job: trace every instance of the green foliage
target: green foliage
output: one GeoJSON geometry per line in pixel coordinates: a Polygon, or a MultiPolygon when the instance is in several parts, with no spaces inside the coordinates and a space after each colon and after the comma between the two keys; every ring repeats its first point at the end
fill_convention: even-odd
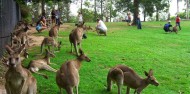
{"type": "MultiPolygon", "coordinates": [[[[93,22],[94,16],[94,12],[90,10],[86,9],[82,9],[82,13],[84,21],[87,22],[93,22]]],[[[79,8],[79,10],[80,10],[80,9],[79,8]]]]}
{"type": "MultiPolygon", "coordinates": [[[[177,15],[179,15],[181,19],[186,19],[186,13],[184,12],[182,12],[177,15]]],[[[171,20],[175,20],[176,18],[176,16],[173,16],[172,15],[171,20]]]]}

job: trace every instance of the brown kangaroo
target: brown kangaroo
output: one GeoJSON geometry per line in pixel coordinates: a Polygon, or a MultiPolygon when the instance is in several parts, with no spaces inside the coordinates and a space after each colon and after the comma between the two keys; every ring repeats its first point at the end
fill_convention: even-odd
{"type": "Polygon", "coordinates": [[[16,43],[21,43],[18,45],[27,44],[29,47],[29,41],[28,37],[27,30],[29,30],[29,26],[28,28],[27,24],[24,25],[25,27],[13,32],[13,36],[12,40],[13,38],[12,43],[13,45],[15,40],[16,41],[18,42],[16,43]]]}
{"type": "Polygon", "coordinates": [[[52,27],[49,32],[49,37],[54,37],[56,40],[58,37],[58,32],[60,25],[56,25],[52,27]]]}
{"type": "Polygon", "coordinates": [[[159,84],[156,79],[153,75],[153,71],[151,68],[148,74],[146,71],[145,74],[147,77],[143,79],[144,78],[139,77],[135,72],[135,71],[127,66],[121,65],[119,65],[111,69],[110,70],[107,77],[107,83],[108,85],[107,90],[110,91],[111,89],[112,82],[110,81],[115,81],[117,83],[118,89],[118,94],[121,94],[121,85],[124,84],[124,86],[127,86],[127,90],[126,94],[129,94],[130,90],[130,88],[136,89],[135,90],[134,94],[137,92],[137,94],[140,94],[142,90],[148,86],[150,84],[157,86],[159,85],[159,84]],[[122,82],[123,80],[123,84],[122,82]]]}
{"type": "Polygon", "coordinates": [[[77,45],[78,46],[79,44],[81,48],[81,43],[83,34],[84,32],[84,27],[83,29],[84,21],[82,24],[78,25],[77,24],[77,28],[73,29],[70,34],[69,36],[69,40],[71,45],[71,54],[73,52],[72,45],[74,45],[75,51],[77,56],[79,56],[78,49],[77,45]]]}
{"type": "Polygon", "coordinates": [[[177,35],[178,31],[177,26],[174,26],[172,31],[176,33],[177,35]]]}
{"type": "Polygon", "coordinates": [[[59,44],[53,37],[48,37],[44,38],[44,39],[41,44],[41,55],[43,52],[43,46],[48,46],[48,50],[50,51],[50,46],[52,46],[53,54],[54,52],[54,48],[57,47],[58,49],[58,51],[60,51],[61,45],[62,42],[60,40],[59,44]]]}
{"type": "Polygon", "coordinates": [[[67,61],[63,64],[62,65],[60,69],[60,70],[57,71],[56,78],[56,82],[60,90],[60,93],[62,94],[61,92],[61,88],[62,88],[66,89],[67,93],[68,94],[73,94],[73,87],[76,87],[76,94],[78,94],[79,77],[79,70],[81,66],[81,62],[84,60],[88,62],[92,61],[85,55],[81,49],[79,49],[80,54],[81,55],[76,58],[78,59],[67,61]]]}
{"type": "Polygon", "coordinates": [[[26,69],[22,67],[20,57],[20,53],[23,51],[24,47],[25,46],[21,46],[20,50],[17,52],[15,52],[11,54],[8,55],[10,55],[8,60],[8,64],[9,68],[5,75],[6,82],[5,85],[6,90],[7,94],[36,94],[37,92],[37,87],[36,80],[32,75],[29,70],[26,69]]]}
{"type": "Polygon", "coordinates": [[[43,69],[54,72],[58,71],[54,69],[50,66],[49,67],[50,63],[50,57],[55,57],[55,55],[50,52],[46,49],[46,54],[44,58],[30,61],[29,66],[28,64],[28,69],[32,72],[39,74],[37,72],[39,71],[37,70],[43,69]]]}

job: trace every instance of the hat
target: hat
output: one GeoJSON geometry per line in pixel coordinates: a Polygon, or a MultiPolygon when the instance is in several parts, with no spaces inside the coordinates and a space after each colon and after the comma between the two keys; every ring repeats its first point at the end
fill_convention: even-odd
{"type": "Polygon", "coordinates": [[[170,21],[169,19],[168,23],[172,22],[170,21]]]}

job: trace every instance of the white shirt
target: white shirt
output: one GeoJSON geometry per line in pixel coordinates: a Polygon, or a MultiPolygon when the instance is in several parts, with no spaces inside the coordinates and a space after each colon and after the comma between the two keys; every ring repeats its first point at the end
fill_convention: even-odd
{"type": "Polygon", "coordinates": [[[79,14],[79,20],[78,18],[79,22],[83,22],[83,19],[82,14],[79,14]]]}
{"type": "Polygon", "coordinates": [[[105,31],[107,31],[107,27],[106,26],[102,20],[99,20],[98,24],[99,25],[97,26],[105,31]]]}

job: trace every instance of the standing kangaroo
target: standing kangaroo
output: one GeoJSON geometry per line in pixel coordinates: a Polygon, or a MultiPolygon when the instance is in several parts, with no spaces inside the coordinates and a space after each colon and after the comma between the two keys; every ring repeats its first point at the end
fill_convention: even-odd
{"type": "Polygon", "coordinates": [[[71,45],[71,52],[73,52],[72,45],[74,45],[75,51],[77,56],[79,56],[78,49],[77,45],[78,46],[79,44],[81,48],[81,43],[84,29],[83,27],[84,23],[81,24],[76,26],[78,27],[74,29],[73,29],[70,34],[69,36],[69,40],[71,45]]]}
{"type": "Polygon", "coordinates": [[[58,36],[58,32],[60,25],[56,25],[52,27],[49,32],[49,37],[55,37],[53,38],[57,40],[58,36]]]}
{"type": "Polygon", "coordinates": [[[50,57],[55,57],[55,55],[50,52],[46,49],[46,53],[44,58],[30,61],[29,66],[28,64],[28,69],[32,72],[36,73],[39,71],[37,70],[43,69],[54,72],[58,71],[54,69],[50,66],[49,67],[50,63],[50,57]]]}
{"type": "Polygon", "coordinates": [[[36,94],[37,92],[37,84],[36,80],[32,75],[29,70],[26,69],[22,67],[20,57],[20,53],[23,51],[24,47],[25,46],[21,46],[20,50],[17,52],[15,52],[11,54],[8,55],[10,55],[8,61],[8,63],[7,63],[9,67],[8,71],[6,72],[5,77],[6,81],[5,86],[7,94],[36,94]]]}
{"type": "Polygon", "coordinates": [[[48,46],[48,50],[50,51],[50,46],[52,46],[53,54],[54,52],[54,48],[57,47],[58,49],[58,51],[60,51],[61,45],[62,42],[60,42],[62,41],[58,42],[52,37],[48,37],[44,38],[44,39],[41,44],[41,55],[43,52],[43,46],[48,46]]]}
{"type": "Polygon", "coordinates": [[[121,65],[119,65],[111,69],[110,70],[108,73],[107,80],[108,87],[107,85],[107,90],[110,91],[111,89],[112,82],[110,81],[115,81],[117,83],[118,89],[118,94],[121,94],[121,85],[124,84],[124,86],[127,86],[127,90],[126,94],[129,94],[130,90],[130,88],[136,89],[135,90],[134,94],[137,92],[137,94],[140,94],[142,90],[148,86],[150,84],[157,86],[159,85],[159,84],[156,79],[153,75],[153,71],[151,68],[148,74],[145,70],[145,74],[147,77],[143,79],[144,78],[139,77],[135,72],[135,71],[127,66],[121,65]]]}
{"type": "Polygon", "coordinates": [[[56,78],[56,82],[60,90],[60,93],[62,94],[61,92],[61,88],[62,88],[66,89],[67,93],[68,94],[73,94],[73,87],[76,87],[76,94],[78,94],[79,77],[79,70],[81,66],[81,62],[84,60],[88,62],[92,61],[85,55],[81,49],[79,49],[80,54],[81,55],[76,58],[78,59],[68,61],[63,64],[62,65],[60,69],[60,70],[57,71],[56,78]]]}

